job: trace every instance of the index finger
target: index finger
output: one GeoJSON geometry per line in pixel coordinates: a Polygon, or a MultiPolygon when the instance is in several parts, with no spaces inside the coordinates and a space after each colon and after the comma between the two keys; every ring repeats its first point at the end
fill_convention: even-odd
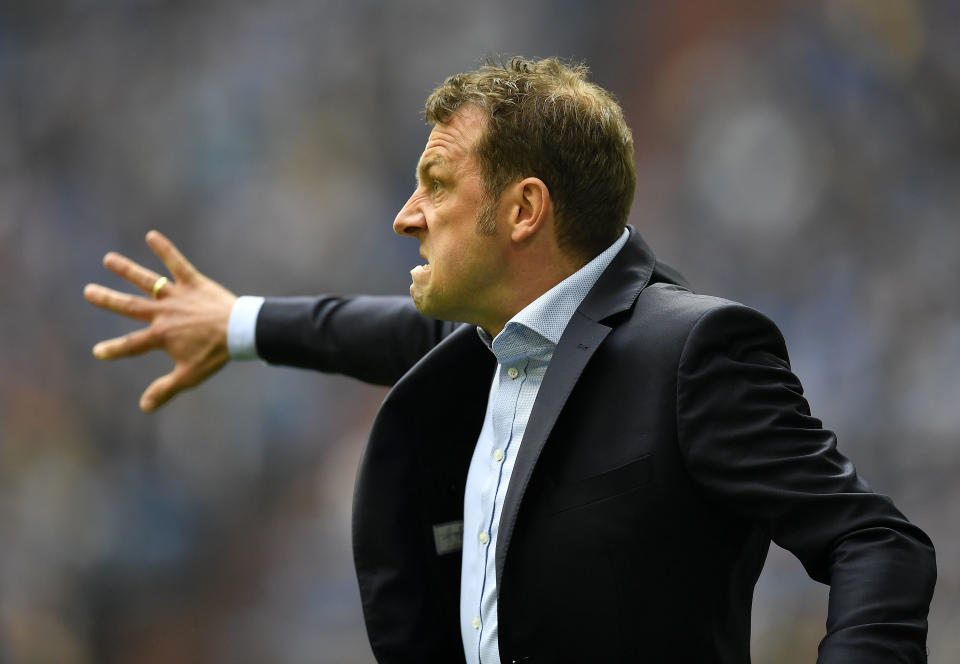
{"type": "Polygon", "coordinates": [[[190,283],[200,274],[197,270],[174,245],[171,241],[158,231],[152,230],[146,234],[146,241],[151,248],[160,258],[170,272],[178,282],[190,283]]]}

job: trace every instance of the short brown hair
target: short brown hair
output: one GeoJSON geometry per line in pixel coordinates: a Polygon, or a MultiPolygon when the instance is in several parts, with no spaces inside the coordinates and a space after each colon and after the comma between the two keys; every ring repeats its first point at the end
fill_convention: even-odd
{"type": "Polygon", "coordinates": [[[507,62],[488,60],[479,70],[451,76],[427,98],[425,114],[431,124],[446,123],[458,108],[469,103],[480,107],[488,117],[486,131],[474,147],[486,193],[495,200],[509,183],[531,176],[540,178],[546,185],[554,202],[558,242],[565,251],[589,259],[603,251],[622,233],[632,202],[635,186],[632,135],[625,122],[621,108],[611,94],[585,79],[589,70],[583,64],[565,65],[556,58],[533,60],[516,57],[507,62]]]}

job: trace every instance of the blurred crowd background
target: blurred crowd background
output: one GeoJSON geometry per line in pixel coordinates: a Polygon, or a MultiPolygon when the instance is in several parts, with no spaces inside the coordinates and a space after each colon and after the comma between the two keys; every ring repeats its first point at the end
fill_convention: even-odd
{"type": "MultiPolygon", "coordinates": [[[[228,0],[32,0],[0,6],[0,663],[370,663],[350,554],[349,513],[355,465],[383,390],[336,377],[238,362],[152,416],[139,413],[138,394],[170,365],[162,355],[102,364],[89,352],[95,342],[133,330],[136,325],[85,304],[80,292],[88,281],[127,287],[101,267],[103,253],[114,249],[159,270],[142,237],[151,227],[163,231],[206,273],[240,294],[286,295],[325,292],[406,293],[417,244],[391,234],[391,221],[413,186],[413,169],[429,130],[422,118],[423,99],[445,77],[497,53],[585,60],[595,80],[618,95],[635,133],[639,182],[632,220],[663,258],[683,270],[699,291],[740,300],[767,313],[782,327],[811,404],[874,488],[888,495],[936,541],[940,577],[930,619],[930,662],[945,664],[960,660],[960,298],[960,5],[949,0],[750,0],[647,2],[591,0],[457,2],[352,0],[286,0],[263,3],[228,0]]],[[[756,593],[753,645],[755,662],[812,662],[825,629],[826,588],[809,580],[792,556],[774,547],[756,593]]]]}

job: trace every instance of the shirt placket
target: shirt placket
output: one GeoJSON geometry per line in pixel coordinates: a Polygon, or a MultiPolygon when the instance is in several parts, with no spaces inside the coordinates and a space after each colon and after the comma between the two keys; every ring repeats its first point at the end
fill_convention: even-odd
{"type": "Polygon", "coordinates": [[[503,500],[506,490],[509,473],[505,471],[507,463],[511,464],[515,454],[514,449],[519,442],[515,429],[522,390],[526,379],[527,358],[523,357],[505,358],[498,367],[498,384],[493,413],[493,449],[487,451],[490,465],[490,484],[484,487],[484,514],[488,515],[482,531],[478,536],[478,545],[483,547],[484,575],[477,616],[483,618],[474,623],[479,632],[477,644],[480,664],[499,664],[499,654],[496,650],[496,591],[495,558],[493,544],[496,540],[503,500]]]}

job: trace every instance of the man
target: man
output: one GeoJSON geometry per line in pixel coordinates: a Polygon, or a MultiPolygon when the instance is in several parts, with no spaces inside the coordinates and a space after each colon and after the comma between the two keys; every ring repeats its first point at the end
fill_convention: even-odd
{"type": "Polygon", "coordinates": [[[753,588],[772,540],[795,553],[813,579],[832,585],[826,635],[820,647],[821,662],[925,662],[926,616],[936,573],[931,542],[883,497],[871,492],[808,409],[777,328],[760,314],[734,302],[692,294],[675,272],[659,263],[636,231],[625,226],[634,188],[632,141],[618,105],[578,69],[557,62],[517,60],[449,78],[427,101],[427,119],[434,125],[417,169],[417,188],[394,220],[394,231],[418,239],[425,264],[412,269],[411,298],[239,298],[199,273],[159,232],[146,236],[175,279],[175,283],[114,253],[106,256],[105,265],[155,298],[139,298],[90,284],[85,297],[98,306],[151,323],[147,328],[94,347],[101,360],[163,348],[177,366],[146,389],[140,406],[148,412],[213,373],[232,356],[258,355],[269,362],[339,372],[393,387],[379,411],[360,466],[354,509],[354,552],[369,639],[380,662],[747,662],[753,588]]]}

